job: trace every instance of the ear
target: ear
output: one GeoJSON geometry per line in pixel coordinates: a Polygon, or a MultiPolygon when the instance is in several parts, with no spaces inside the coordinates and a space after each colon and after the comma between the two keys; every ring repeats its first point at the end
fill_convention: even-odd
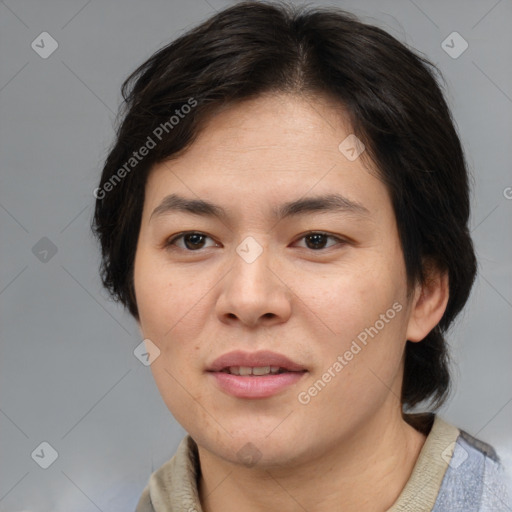
{"type": "Polygon", "coordinates": [[[428,263],[424,265],[425,271],[425,282],[417,284],[415,288],[407,330],[407,340],[414,342],[418,342],[424,339],[429,333],[440,321],[446,309],[449,297],[449,284],[448,273],[440,271],[434,263],[428,263]]]}

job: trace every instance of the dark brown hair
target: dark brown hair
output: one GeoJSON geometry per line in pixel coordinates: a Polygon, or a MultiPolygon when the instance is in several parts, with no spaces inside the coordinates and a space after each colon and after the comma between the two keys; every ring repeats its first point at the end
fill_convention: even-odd
{"type": "Polygon", "coordinates": [[[444,402],[449,388],[448,357],[444,334],[467,300],[476,274],[476,260],[467,224],[469,216],[469,187],[465,158],[451,115],[436,77],[442,75],[433,64],[378,27],[363,23],[350,13],[332,8],[294,7],[280,3],[242,2],[220,12],[158,51],[127,78],[122,87],[124,101],[115,142],[106,159],[99,187],[95,190],[96,204],[92,227],[101,245],[102,255],[101,275],[104,286],[138,319],[133,282],[133,268],[148,173],[155,164],[178,155],[192,144],[206,118],[224,105],[272,92],[327,96],[336,100],[347,111],[354,134],[367,146],[364,154],[374,165],[380,178],[389,190],[397,222],[409,284],[426,279],[426,263],[433,263],[449,275],[449,301],[442,320],[421,343],[406,343],[402,403],[411,407],[425,400],[436,406],[444,402]],[[150,138],[155,144],[143,158],[133,160],[135,151],[148,144],[150,138]]]}

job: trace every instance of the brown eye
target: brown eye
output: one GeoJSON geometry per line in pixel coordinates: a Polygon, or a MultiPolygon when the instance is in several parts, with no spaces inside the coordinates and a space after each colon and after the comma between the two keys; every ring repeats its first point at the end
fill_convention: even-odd
{"type": "Polygon", "coordinates": [[[184,236],[184,243],[187,248],[188,249],[192,250],[200,248],[202,248],[204,244],[205,240],[205,236],[200,234],[194,233],[193,234],[189,234],[184,236]]]}
{"type": "Polygon", "coordinates": [[[319,249],[324,248],[328,238],[325,234],[321,234],[317,233],[316,234],[308,235],[305,238],[307,247],[311,249],[319,249]]]}
{"type": "Polygon", "coordinates": [[[343,240],[335,236],[324,233],[318,232],[320,233],[312,233],[305,235],[300,239],[305,239],[306,247],[309,249],[315,250],[319,250],[331,247],[333,245],[339,244],[343,244],[343,240]],[[337,242],[325,247],[329,239],[331,239],[337,242]]]}
{"type": "MultiPolygon", "coordinates": [[[[174,237],[167,242],[166,245],[167,248],[173,248],[173,246],[188,251],[196,251],[205,247],[206,240],[212,238],[200,232],[190,232],[188,233],[183,233],[174,237]],[[178,244],[178,241],[183,242],[178,244]]],[[[215,246],[219,245],[214,243],[213,245],[215,246]]]]}

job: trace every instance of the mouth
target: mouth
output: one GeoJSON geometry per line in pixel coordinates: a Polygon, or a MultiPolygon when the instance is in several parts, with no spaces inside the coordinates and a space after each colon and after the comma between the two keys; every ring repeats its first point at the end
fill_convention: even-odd
{"type": "Polygon", "coordinates": [[[263,366],[259,367],[237,366],[232,366],[224,368],[219,372],[240,376],[249,376],[256,377],[270,375],[276,375],[284,373],[289,373],[293,371],[282,367],[276,366],[263,366]]]}
{"type": "Polygon", "coordinates": [[[257,375],[276,374],[286,372],[305,371],[306,367],[282,354],[269,351],[260,351],[251,353],[242,351],[234,351],[220,355],[206,370],[212,372],[226,372],[238,375],[257,375]]]}
{"type": "Polygon", "coordinates": [[[308,371],[304,366],[281,354],[265,351],[250,353],[237,351],[225,354],[215,360],[207,370],[207,373],[211,375],[216,386],[223,392],[236,398],[255,399],[268,398],[285,391],[298,382],[308,371]]]}

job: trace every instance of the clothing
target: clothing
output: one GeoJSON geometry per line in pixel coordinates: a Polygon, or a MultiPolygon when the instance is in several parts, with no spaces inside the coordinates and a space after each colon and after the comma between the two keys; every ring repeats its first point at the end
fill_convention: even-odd
{"type": "MultiPolygon", "coordinates": [[[[509,496],[508,480],[493,448],[446,422],[436,415],[430,415],[429,430],[425,430],[427,437],[408,481],[397,500],[387,512],[503,512],[512,510],[512,503],[509,496]]],[[[202,512],[197,485],[197,478],[200,473],[197,444],[187,435],[181,442],[175,455],[151,475],[148,484],[142,494],[135,512],[202,512]]]]}

